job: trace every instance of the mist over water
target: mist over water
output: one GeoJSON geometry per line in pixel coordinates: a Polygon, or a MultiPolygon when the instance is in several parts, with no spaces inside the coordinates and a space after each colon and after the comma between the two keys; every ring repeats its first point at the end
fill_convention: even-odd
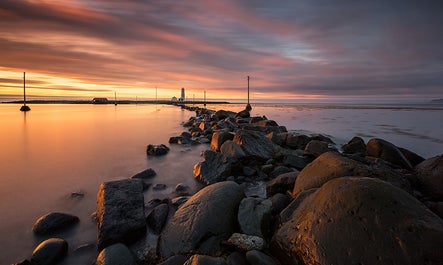
{"type": "MultiPolygon", "coordinates": [[[[0,222],[0,261],[7,265],[29,257],[35,246],[46,238],[33,236],[32,227],[35,220],[42,215],[54,211],[65,212],[77,215],[81,220],[79,225],[57,236],[65,238],[70,245],[70,256],[62,264],[86,264],[97,254],[94,249],[81,255],[72,254],[74,250],[81,245],[95,243],[98,230],[90,215],[96,210],[96,194],[100,183],[130,177],[147,168],[152,168],[159,174],[152,180],[154,185],[160,183],[168,185],[165,191],[155,191],[150,188],[145,194],[146,202],[154,198],[175,198],[174,188],[177,183],[185,183],[195,191],[202,187],[194,180],[192,171],[194,164],[202,160],[199,153],[205,149],[209,149],[209,145],[189,146],[172,145],[168,155],[161,157],[146,157],[146,144],[167,144],[170,136],[175,136],[186,130],[180,124],[196,114],[174,106],[160,105],[31,105],[31,112],[21,113],[19,104],[0,104],[0,211],[2,215],[0,222]],[[84,193],[84,198],[71,198],[71,192],[84,193]]],[[[383,138],[397,145],[411,150],[427,158],[443,153],[443,108],[412,105],[399,106],[318,104],[305,105],[295,104],[253,104],[252,115],[264,115],[290,130],[302,133],[322,133],[331,136],[339,147],[355,136],[360,136],[366,141],[373,137],[383,138]]],[[[243,110],[244,104],[207,105],[211,109],[243,110]]]]}

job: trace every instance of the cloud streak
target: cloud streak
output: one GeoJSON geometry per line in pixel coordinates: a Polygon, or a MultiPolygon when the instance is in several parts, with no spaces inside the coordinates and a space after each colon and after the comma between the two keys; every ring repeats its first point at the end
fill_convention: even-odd
{"type": "Polygon", "coordinates": [[[184,87],[194,92],[209,91],[214,97],[229,98],[243,97],[247,74],[252,76],[253,96],[271,98],[277,96],[294,97],[317,96],[332,97],[364,95],[378,97],[397,95],[414,98],[442,97],[443,77],[443,31],[442,4],[438,1],[336,1],[242,1],[140,1],[69,0],[58,1],[5,0],[0,3],[0,67],[8,76],[0,76],[0,87],[6,93],[17,94],[9,88],[18,82],[11,79],[11,73],[24,71],[54,77],[40,86],[60,92],[70,91],[89,96],[96,91],[124,90],[127,95],[148,95],[155,86],[164,89],[166,97],[174,95],[179,88],[184,87]],[[75,85],[57,84],[60,77],[75,80],[75,85]]]}

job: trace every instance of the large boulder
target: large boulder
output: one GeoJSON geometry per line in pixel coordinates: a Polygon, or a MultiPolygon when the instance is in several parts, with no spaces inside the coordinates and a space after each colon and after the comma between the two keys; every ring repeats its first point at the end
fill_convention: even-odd
{"type": "Polygon", "coordinates": [[[262,237],[263,238],[267,237],[270,233],[271,227],[271,214],[272,200],[265,200],[258,198],[251,197],[247,197],[242,200],[239,207],[238,212],[238,221],[241,230],[244,234],[262,237]]]}
{"type": "Polygon", "coordinates": [[[66,256],[68,249],[68,243],[64,239],[56,238],[50,238],[40,243],[34,250],[32,254],[31,260],[31,264],[36,265],[51,265],[55,264],[61,260],[62,258],[66,256]]]}
{"type": "Polygon", "coordinates": [[[286,138],[286,145],[291,148],[294,149],[305,149],[306,146],[311,140],[312,139],[308,136],[304,135],[288,134],[286,138]]]}
{"type": "Polygon", "coordinates": [[[350,177],[331,180],[301,202],[300,206],[294,211],[290,219],[280,227],[273,237],[270,248],[274,256],[279,258],[283,264],[419,264],[441,264],[443,260],[443,253],[437,246],[443,246],[443,221],[412,196],[404,191],[384,181],[378,179],[361,177],[350,177]]]}
{"type": "Polygon", "coordinates": [[[237,144],[231,140],[227,140],[221,145],[220,150],[221,153],[229,157],[237,158],[242,158],[246,156],[246,155],[242,148],[237,144]]]}
{"type": "Polygon", "coordinates": [[[98,230],[98,249],[101,250],[110,245],[117,243],[132,243],[145,234],[146,228],[146,223],[144,209],[144,204],[143,185],[141,180],[135,179],[122,180],[106,182],[101,184],[97,196],[97,208],[98,230]]]}
{"type": "Polygon", "coordinates": [[[251,250],[246,253],[247,262],[248,260],[249,264],[260,265],[277,265],[273,258],[260,251],[256,250],[251,250]]]}
{"type": "Polygon", "coordinates": [[[317,140],[311,140],[306,146],[304,150],[304,154],[312,156],[317,157],[324,153],[329,152],[327,151],[332,151],[329,147],[327,142],[325,142],[317,140]]]}
{"type": "Polygon", "coordinates": [[[214,117],[218,119],[218,120],[222,120],[226,118],[233,117],[231,118],[235,117],[236,113],[236,112],[229,111],[223,110],[219,110],[214,113],[214,117]]]}
{"type": "Polygon", "coordinates": [[[196,164],[193,171],[194,173],[194,177],[207,185],[226,180],[226,178],[230,176],[233,167],[233,163],[235,159],[228,157],[223,154],[215,152],[211,150],[206,150],[201,154],[205,160],[196,164]]]}
{"type": "Polygon", "coordinates": [[[159,242],[159,253],[161,257],[169,257],[178,254],[185,254],[191,251],[196,251],[203,254],[213,255],[220,251],[220,242],[227,239],[235,230],[238,207],[244,195],[243,188],[234,182],[230,181],[224,181],[205,187],[194,195],[178,209],[162,231],[159,242]]]}
{"type": "Polygon", "coordinates": [[[233,139],[234,135],[228,132],[220,131],[216,132],[215,132],[212,134],[211,147],[212,150],[217,152],[220,151],[220,148],[225,141],[233,139]]]}
{"type": "Polygon", "coordinates": [[[413,167],[417,166],[419,164],[425,160],[423,157],[407,149],[400,147],[398,147],[398,148],[409,162],[410,162],[413,167]]]}
{"type": "Polygon", "coordinates": [[[135,262],[133,257],[130,251],[124,244],[118,243],[107,247],[100,252],[96,260],[95,265],[135,265],[135,262]]]}
{"type": "Polygon", "coordinates": [[[69,214],[56,212],[52,212],[40,217],[34,224],[33,229],[34,234],[44,235],[49,234],[68,228],[73,225],[79,222],[79,217],[69,214]]]}
{"type": "Polygon", "coordinates": [[[260,158],[266,160],[272,158],[275,152],[275,148],[274,145],[270,139],[266,137],[263,133],[257,131],[243,130],[239,130],[235,135],[233,141],[239,145],[244,151],[248,156],[252,156],[260,158]]]}
{"type": "Polygon", "coordinates": [[[293,190],[296,178],[299,173],[300,172],[289,172],[280,175],[268,182],[266,188],[266,193],[267,197],[270,197],[278,193],[286,193],[287,191],[291,191],[293,190]]]}
{"type": "Polygon", "coordinates": [[[361,137],[353,137],[348,143],[342,146],[342,149],[344,153],[353,154],[365,154],[366,150],[366,145],[364,141],[361,137]]]}
{"type": "Polygon", "coordinates": [[[443,155],[439,155],[441,156],[436,156],[426,160],[416,166],[415,171],[417,178],[417,180],[423,191],[426,195],[437,201],[443,201],[443,155]]]}
{"type": "Polygon", "coordinates": [[[391,183],[408,191],[410,190],[410,183],[402,174],[382,165],[376,165],[370,166],[346,157],[335,152],[327,152],[317,158],[303,169],[298,175],[294,185],[293,196],[297,196],[301,192],[313,188],[318,188],[328,181],[335,178],[349,176],[373,177],[382,179],[391,183]]]}
{"type": "Polygon", "coordinates": [[[412,165],[410,163],[405,157],[401,151],[393,144],[389,142],[382,139],[374,138],[369,140],[366,146],[366,155],[369,156],[379,158],[406,169],[412,169],[412,165]]]}

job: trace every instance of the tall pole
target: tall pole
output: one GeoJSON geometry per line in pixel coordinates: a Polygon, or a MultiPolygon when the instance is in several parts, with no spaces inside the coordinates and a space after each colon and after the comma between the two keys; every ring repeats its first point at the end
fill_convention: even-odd
{"type": "Polygon", "coordinates": [[[206,108],[206,91],[204,91],[204,105],[206,108]]]}
{"type": "Polygon", "coordinates": [[[247,76],[248,85],[247,96],[247,103],[249,106],[250,101],[249,103],[249,97],[250,99],[249,94],[249,82],[250,78],[251,77],[247,76]]]}
{"type": "Polygon", "coordinates": [[[26,104],[26,81],[25,72],[23,72],[23,90],[24,100],[24,104],[20,109],[20,111],[24,111],[25,112],[30,110],[30,106],[29,108],[26,104]]]}
{"type": "Polygon", "coordinates": [[[115,100],[114,101],[115,105],[117,105],[116,96],[116,90],[115,93],[115,100]]]}
{"type": "Polygon", "coordinates": [[[158,103],[158,96],[157,91],[157,87],[155,88],[156,90],[156,103],[158,103]]]}

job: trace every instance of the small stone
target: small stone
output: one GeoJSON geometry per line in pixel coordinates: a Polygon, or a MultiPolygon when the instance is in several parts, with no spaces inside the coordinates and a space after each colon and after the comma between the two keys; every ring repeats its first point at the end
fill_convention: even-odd
{"type": "Polygon", "coordinates": [[[51,238],[42,242],[37,246],[33,252],[31,259],[31,264],[40,265],[51,265],[55,264],[63,258],[67,253],[68,248],[68,244],[65,240],[58,238],[51,238]]]}
{"type": "Polygon", "coordinates": [[[64,213],[54,212],[45,215],[39,218],[35,223],[33,227],[33,231],[35,234],[44,235],[56,232],[56,231],[67,228],[79,222],[79,217],[64,213]]]}
{"type": "Polygon", "coordinates": [[[163,203],[154,208],[147,218],[147,223],[149,227],[153,230],[155,234],[160,234],[161,231],[164,225],[169,212],[169,207],[167,204],[163,203]]]}
{"type": "Polygon", "coordinates": [[[263,238],[256,236],[249,235],[237,233],[233,233],[227,242],[242,251],[258,250],[262,250],[266,247],[265,242],[263,238]]]}
{"type": "Polygon", "coordinates": [[[157,175],[156,174],[156,173],[154,169],[150,168],[147,169],[138,173],[133,176],[132,177],[132,178],[145,179],[151,178],[157,175]]]}
{"type": "Polygon", "coordinates": [[[147,150],[146,152],[148,156],[152,155],[153,156],[157,156],[166,155],[169,151],[170,150],[167,146],[163,144],[159,145],[154,145],[150,144],[147,146],[147,150]]]}
{"type": "Polygon", "coordinates": [[[190,187],[183,183],[180,183],[176,185],[175,190],[178,195],[183,196],[189,195],[190,191],[190,187]]]}

